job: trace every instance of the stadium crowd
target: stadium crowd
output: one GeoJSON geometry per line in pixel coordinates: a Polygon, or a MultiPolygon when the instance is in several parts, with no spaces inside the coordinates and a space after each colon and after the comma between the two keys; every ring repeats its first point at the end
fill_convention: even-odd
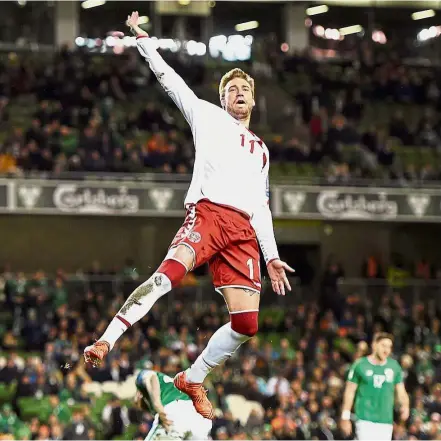
{"type": "MultiPolygon", "coordinates": [[[[258,100],[254,124],[269,146],[274,164],[279,164],[285,174],[302,172],[311,175],[322,175],[324,181],[332,184],[345,183],[357,178],[381,178],[403,184],[439,179],[438,156],[441,143],[441,122],[439,116],[441,105],[441,85],[437,68],[405,65],[391,54],[369,55],[363,54],[357,61],[317,62],[308,54],[287,56],[270,40],[261,51],[256,43],[256,56],[244,67],[258,78],[257,94],[266,92],[266,101],[258,100]],[[279,112],[268,112],[271,95],[277,96],[279,112]],[[270,93],[276,87],[280,93],[270,93]]],[[[186,173],[192,168],[193,156],[191,136],[183,119],[175,110],[171,101],[157,90],[156,80],[135,52],[128,51],[118,58],[63,50],[59,53],[37,57],[3,53],[0,63],[0,173],[13,175],[31,171],[60,174],[65,171],[110,172],[130,172],[161,171],[167,173],[186,173]]],[[[204,62],[194,57],[165,53],[164,56],[201,96],[216,100],[215,83],[225,65],[204,62]]]]}
{"type": "MultiPolygon", "coordinates": [[[[0,363],[0,433],[3,439],[144,439],[152,422],[151,416],[133,408],[133,403],[108,394],[100,399],[87,393],[87,384],[112,381],[119,384],[139,369],[153,367],[171,375],[188,366],[205,346],[207,339],[220,325],[228,320],[228,314],[219,297],[211,297],[212,287],[202,286],[205,301],[192,302],[199,280],[190,274],[181,287],[158,303],[144,319],[122,338],[107,360],[98,368],[86,368],[81,356],[83,348],[104,329],[138,276],[130,261],[122,269],[97,272],[97,268],[68,277],[60,270],[53,278],[40,271],[30,276],[6,268],[0,275],[2,321],[0,363]]],[[[393,333],[396,338],[394,356],[399,358],[404,369],[406,386],[411,398],[411,417],[407,424],[396,424],[394,439],[441,439],[441,313],[440,304],[431,297],[418,299],[406,296],[401,285],[378,289],[369,296],[354,292],[344,296],[335,282],[345,274],[331,265],[316,296],[293,295],[291,308],[262,308],[259,334],[247,344],[221,369],[214,371],[207,384],[217,414],[212,433],[213,439],[342,439],[337,426],[346,372],[350,362],[369,351],[367,345],[375,331],[384,330],[393,333]],[[243,396],[247,400],[260,403],[263,409],[254,409],[243,422],[230,409],[228,398],[231,394],[243,396]],[[331,294],[338,302],[326,303],[331,294]]]]}

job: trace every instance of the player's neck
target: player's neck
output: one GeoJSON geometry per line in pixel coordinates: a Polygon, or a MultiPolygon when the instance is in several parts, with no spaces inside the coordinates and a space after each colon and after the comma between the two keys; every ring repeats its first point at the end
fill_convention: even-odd
{"type": "Polygon", "coordinates": [[[250,122],[250,118],[242,119],[237,118],[237,120],[240,124],[244,126],[248,129],[249,129],[250,122]]]}
{"type": "Polygon", "coordinates": [[[378,358],[375,354],[372,354],[368,356],[369,361],[373,364],[376,365],[383,365],[387,362],[387,358],[386,360],[382,360],[378,358]]]}

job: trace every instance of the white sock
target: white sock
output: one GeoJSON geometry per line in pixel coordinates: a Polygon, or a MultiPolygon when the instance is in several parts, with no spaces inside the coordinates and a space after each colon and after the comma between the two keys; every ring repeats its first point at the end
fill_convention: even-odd
{"type": "Polygon", "coordinates": [[[241,344],[248,340],[250,337],[236,332],[231,328],[231,324],[227,323],[216,331],[211,338],[203,352],[199,356],[191,367],[186,372],[187,380],[193,383],[203,383],[207,375],[216,367],[232,356],[235,351],[239,348],[241,344]]]}
{"type": "Polygon", "coordinates": [[[111,350],[115,343],[128,328],[124,322],[125,320],[128,324],[133,325],[147,314],[158,299],[173,289],[171,283],[167,276],[161,273],[154,273],[148,280],[136,288],[128,298],[118,313],[113,319],[102,336],[99,340],[105,341],[109,343],[111,350]]]}

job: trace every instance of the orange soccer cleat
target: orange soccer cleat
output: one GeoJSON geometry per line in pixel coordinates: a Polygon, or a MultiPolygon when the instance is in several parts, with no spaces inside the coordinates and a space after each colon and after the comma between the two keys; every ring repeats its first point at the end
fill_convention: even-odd
{"type": "Polygon", "coordinates": [[[190,397],[197,412],[205,418],[212,420],[214,419],[214,411],[213,407],[211,403],[207,397],[207,392],[204,388],[202,383],[192,383],[187,381],[185,372],[180,372],[175,376],[174,380],[174,384],[177,389],[186,394],[190,397]]]}
{"type": "Polygon", "coordinates": [[[98,341],[91,345],[86,347],[84,351],[84,358],[86,363],[92,364],[92,366],[97,367],[104,358],[108,353],[110,349],[110,344],[105,341],[98,341]]]}

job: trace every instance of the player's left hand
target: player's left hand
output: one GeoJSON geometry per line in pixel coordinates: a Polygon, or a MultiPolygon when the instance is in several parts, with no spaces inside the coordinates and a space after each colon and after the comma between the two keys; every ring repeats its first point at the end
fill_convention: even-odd
{"type": "Polygon", "coordinates": [[[400,412],[400,416],[402,421],[407,421],[407,420],[409,417],[409,407],[401,407],[400,412]]]}
{"type": "Polygon", "coordinates": [[[166,431],[168,433],[170,430],[172,426],[172,421],[170,421],[167,417],[166,413],[163,411],[159,412],[158,411],[159,421],[166,431]]]}
{"type": "Polygon", "coordinates": [[[296,271],[286,263],[278,259],[274,259],[276,260],[271,261],[267,266],[268,273],[271,281],[273,290],[279,295],[285,295],[285,288],[291,291],[291,287],[286,274],[286,271],[293,273],[296,271]]]}

